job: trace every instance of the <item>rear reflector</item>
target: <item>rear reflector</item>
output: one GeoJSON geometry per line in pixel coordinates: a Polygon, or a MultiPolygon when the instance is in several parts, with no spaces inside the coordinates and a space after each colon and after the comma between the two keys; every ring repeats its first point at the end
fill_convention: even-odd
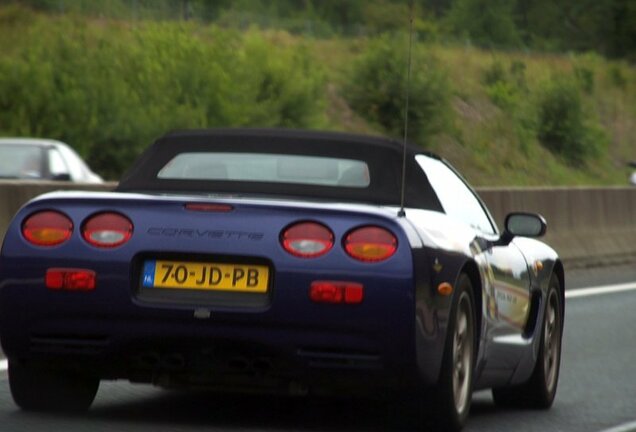
{"type": "Polygon", "coordinates": [[[121,245],[125,243],[131,238],[133,230],[133,226],[129,219],[120,214],[112,212],[107,212],[94,215],[84,222],[82,229],[82,236],[91,245],[102,248],[113,248],[121,245]]]}
{"type": "Polygon", "coordinates": [[[59,245],[67,241],[71,236],[73,229],[73,224],[69,217],[57,211],[41,211],[31,215],[22,223],[22,233],[24,237],[29,243],[39,246],[54,246],[59,245]]]}
{"type": "Polygon", "coordinates": [[[347,253],[352,257],[358,260],[368,262],[377,262],[385,260],[392,256],[397,249],[397,239],[391,232],[386,229],[375,226],[366,226],[354,230],[347,234],[344,239],[344,247],[347,253]]]}
{"type": "Polygon", "coordinates": [[[53,290],[84,291],[90,291],[95,289],[96,283],[96,276],[95,271],[83,269],[61,268],[51,268],[46,271],[45,283],[47,288],[53,290]]]}
{"type": "Polygon", "coordinates": [[[284,249],[289,253],[296,256],[304,258],[314,258],[325,254],[332,248],[334,241],[334,235],[328,228],[321,224],[313,222],[300,222],[285,229],[281,236],[281,241],[284,249]]]}
{"type": "Polygon", "coordinates": [[[315,281],[311,284],[309,296],[312,301],[319,303],[335,303],[358,304],[362,302],[364,297],[364,288],[362,284],[353,282],[333,281],[315,281]]]}

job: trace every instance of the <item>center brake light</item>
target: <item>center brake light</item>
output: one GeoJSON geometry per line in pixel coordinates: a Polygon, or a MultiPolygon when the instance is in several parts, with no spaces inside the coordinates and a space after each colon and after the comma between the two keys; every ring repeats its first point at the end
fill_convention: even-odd
{"type": "Polygon", "coordinates": [[[230,212],[235,208],[233,206],[228,204],[210,203],[186,203],[184,207],[186,210],[204,212],[219,212],[223,213],[230,212]]]}
{"type": "Polygon", "coordinates": [[[334,235],[328,228],[321,224],[314,222],[300,222],[286,228],[281,235],[281,242],[285,250],[289,253],[298,257],[305,258],[314,258],[325,254],[333,247],[334,241],[334,235]]]}
{"type": "Polygon", "coordinates": [[[71,237],[73,229],[73,224],[69,217],[60,212],[49,210],[35,213],[29,216],[22,224],[22,233],[25,239],[32,244],[38,246],[50,247],[59,245],[65,242],[71,237]]]}
{"type": "Polygon", "coordinates": [[[125,243],[131,238],[133,230],[132,222],[126,217],[118,213],[112,212],[97,213],[84,222],[82,229],[82,235],[85,240],[93,246],[103,248],[113,248],[121,245],[125,243]]]}
{"type": "Polygon", "coordinates": [[[391,232],[384,228],[376,226],[365,226],[353,230],[346,235],[343,242],[343,246],[348,254],[355,259],[366,262],[377,262],[385,260],[392,256],[397,251],[397,239],[391,232]]]}

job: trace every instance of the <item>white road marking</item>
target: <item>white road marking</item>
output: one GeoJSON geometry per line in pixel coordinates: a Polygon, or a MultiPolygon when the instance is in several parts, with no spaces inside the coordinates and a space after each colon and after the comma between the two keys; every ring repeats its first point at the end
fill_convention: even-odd
{"type": "Polygon", "coordinates": [[[609,429],[606,429],[599,432],[631,432],[636,431],[636,421],[632,421],[634,422],[627,423],[613,427],[609,429]]]}
{"type": "Polygon", "coordinates": [[[8,361],[5,359],[1,360],[0,361],[0,371],[4,371],[8,370],[8,361]]]}
{"type": "Polygon", "coordinates": [[[623,284],[612,285],[592,287],[570,290],[566,290],[565,294],[565,298],[574,298],[583,297],[613,293],[621,292],[625,291],[636,290],[636,283],[627,283],[623,284]]]}

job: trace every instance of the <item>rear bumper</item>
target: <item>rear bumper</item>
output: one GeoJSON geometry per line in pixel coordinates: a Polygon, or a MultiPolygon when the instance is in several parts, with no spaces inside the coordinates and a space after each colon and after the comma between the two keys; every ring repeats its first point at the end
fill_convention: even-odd
{"type": "Polygon", "coordinates": [[[155,330],[145,332],[133,323],[120,322],[115,326],[93,320],[89,323],[73,322],[55,324],[56,331],[45,333],[35,331],[9,336],[3,335],[1,340],[9,358],[37,362],[50,367],[72,368],[93,373],[105,379],[125,379],[171,387],[202,387],[236,391],[260,391],[284,393],[352,393],[404,388],[415,384],[413,359],[396,359],[388,357],[378,342],[363,335],[335,334],[315,329],[299,331],[259,327],[237,329],[231,326],[216,326],[213,330],[185,324],[152,324],[155,330]],[[99,328],[104,331],[97,333],[79,332],[63,333],[68,324],[75,329],[79,326],[99,328]]]}
{"type": "Polygon", "coordinates": [[[24,283],[19,286],[5,285],[0,291],[0,341],[8,359],[40,363],[44,366],[70,368],[90,372],[104,379],[126,379],[165,386],[214,388],[226,391],[330,394],[379,392],[392,389],[401,390],[418,386],[418,380],[413,331],[413,313],[397,314],[398,305],[382,307],[386,312],[373,314],[373,304],[366,304],[367,310],[346,305],[317,305],[317,310],[294,311],[286,315],[278,314],[275,308],[264,311],[211,311],[209,318],[198,318],[194,308],[174,308],[152,304],[140,304],[130,297],[125,304],[110,303],[88,293],[58,293],[24,283]],[[26,289],[34,295],[24,295],[26,289]]]}
{"type": "Polygon", "coordinates": [[[353,393],[405,388],[416,384],[414,358],[393,358],[380,341],[363,334],[338,333],[317,329],[294,329],[259,326],[207,325],[210,324],[147,321],[143,323],[118,320],[91,319],[87,320],[59,319],[40,322],[36,325],[10,329],[3,325],[2,344],[8,358],[40,363],[49,367],[71,368],[89,372],[106,379],[120,378],[166,386],[218,388],[222,390],[291,393],[313,392],[318,394],[349,392],[353,393]]]}

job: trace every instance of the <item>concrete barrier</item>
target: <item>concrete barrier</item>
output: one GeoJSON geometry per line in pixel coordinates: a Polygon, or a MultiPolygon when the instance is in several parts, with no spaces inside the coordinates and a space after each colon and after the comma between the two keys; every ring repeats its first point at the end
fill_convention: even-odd
{"type": "MultiPolygon", "coordinates": [[[[589,187],[579,188],[479,188],[478,192],[492,213],[501,229],[506,214],[512,211],[524,211],[541,213],[548,221],[548,232],[544,240],[556,249],[569,267],[630,262],[636,262],[636,187],[593,188],[589,187]]],[[[0,234],[2,238],[9,222],[17,210],[30,199],[40,194],[54,190],[112,190],[117,183],[110,183],[102,185],[81,185],[63,182],[40,182],[0,181],[0,234]]]]}
{"type": "Polygon", "coordinates": [[[544,240],[557,250],[569,267],[614,264],[629,262],[636,262],[636,187],[579,187],[575,188],[482,188],[478,191],[501,228],[506,214],[512,211],[526,211],[540,213],[547,219],[548,231],[544,240]]]}

